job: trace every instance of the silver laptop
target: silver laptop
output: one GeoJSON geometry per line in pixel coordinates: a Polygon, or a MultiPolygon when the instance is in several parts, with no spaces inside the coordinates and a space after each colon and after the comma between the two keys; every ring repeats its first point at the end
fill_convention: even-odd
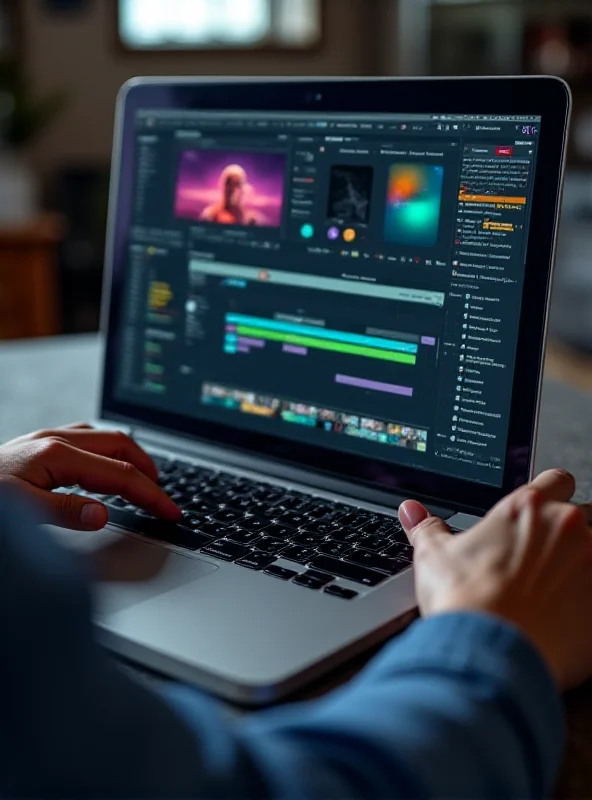
{"type": "Polygon", "coordinates": [[[106,531],[74,539],[91,548],[111,537],[133,536],[141,547],[164,547],[172,551],[160,576],[140,586],[109,585],[97,591],[97,622],[104,645],[120,655],[238,702],[261,705],[286,695],[400,629],[415,606],[411,550],[396,516],[402,499],[416,497],[460,531],[472,525],[505,494],[528,479],[532,468],[547,316],[570,105],[568,86],[554,78],[378,80],[211,80],[134,79],[120,91],[115,134],[104,306],[106,353],[99,425],[127,430],[156,459],[164,489],[185,509],[181,525],[164,524],[117,497],[100,498],[109,506],[111,523],[106,531]]]}

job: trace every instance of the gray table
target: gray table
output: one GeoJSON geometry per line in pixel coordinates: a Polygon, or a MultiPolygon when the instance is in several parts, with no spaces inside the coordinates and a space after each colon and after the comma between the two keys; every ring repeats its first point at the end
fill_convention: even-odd
{"type": "MultiPolygon", "coordinates": [[[[101,343],[96,336],[76,336],[50,340],[0,344],[0,373],[3,377],[0,386],[0,442],[22,433],[65,423],[90,419],[96,414],[101,343]]],[[[578,500],[592,500],[592,445],[592,408],[592,397],[559,382],[547,381],[544,388],[536,469],[541,470],[551,466],[561,466],[574,473],[578,481],[578,500]]],[[[563,798],[592,798],[592,687],[589,683],[566,698],[569,732],[565,763],[556,796],[563,798]]],[[[312,690],[316,694],[348,677],[364,662],[360,658],[344,672],[312,690]]],[[[589,633],[586,621],[582,620],[582,635],[589,633]]]]}

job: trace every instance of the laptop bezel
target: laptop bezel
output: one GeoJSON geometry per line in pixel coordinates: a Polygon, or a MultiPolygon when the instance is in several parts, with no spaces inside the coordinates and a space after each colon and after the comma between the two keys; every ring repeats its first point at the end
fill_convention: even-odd
{"type": "Polygon", "coordinates": [[[247,79],[141,78],[125,83],[118,97],[114,140],[103,302],[102,329],[106,336],[100,416],[104,420],[161,431],[263,457],[377,490],[443,502],[467,513],[483,513],[509,492],[529,479],[533,464],[549,303],[571,102],[570,88],[560,79],[542,76],[530,78],[418,79],[247,79]],[[115,398],[115,367],[120,345],[119,327],[121,290],[132,195],[135,110],[142,108],[280,111],[312,111],[368,113],[402,113],[531,115],[542,117],[527,256],[504,477],[500,488],[320,447],[305,445],[280,437],[248,432],[230,424],[222,425],[155,410],[142,405],[123,402],[115,398]]]}

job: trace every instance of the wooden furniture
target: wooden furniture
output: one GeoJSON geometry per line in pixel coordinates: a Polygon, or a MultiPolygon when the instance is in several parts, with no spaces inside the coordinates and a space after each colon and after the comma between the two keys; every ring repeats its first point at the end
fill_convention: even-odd
{"type": "Polygon", "coordinates": [[[62,220],[58,215],[45,214],[20,226],[2,227],[0,222],[0,339],[24,338],[57,335],[60,331],[56,266],[57,247],[62,235],[62,220]]]}

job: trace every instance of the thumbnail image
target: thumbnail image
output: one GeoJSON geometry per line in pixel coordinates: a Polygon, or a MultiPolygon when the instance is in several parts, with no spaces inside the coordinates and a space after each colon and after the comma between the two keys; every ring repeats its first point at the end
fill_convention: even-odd
{"type": "Polygon", "coordinates": [[[368,224],[373,178],[373,168],[369,166],[354,166],[334,165],[331,169],[329,190],[328,209],[327,214],[330,219],[338,219],[343,223],[349,223],[368,224]]]}
{"type": "Polygon", "coordinates": [[[384,228],[384,237],[387,242],[400,245],[430,247],[436,245],[438,240],[444,171],[444,167],[422,164],[399,163],[391,165],[389,170],[384,228]]]}
{"type": "Polygon", "coordinates": [[[324,431],[418,451],[426,453],[428,432],[423,429],[412,428],[396,423],[387,422],[370,418],[365,418],[331,409],[325,409],[307,404],[218,385],[205,382],[202,386],[201,402],[208,405],[215,405],[247,414],[277,419],[285,423],[302,425],[324,431]]]}
{"type": "Polygon", "coordinates": [[[284,195],[286,156],[280,153],[263,153],[215,150],[188,150],[182,152],[179,161],[175,197],[175,216],[198,221],[229,225],[250,225],[270,227],[278,227],[281,223],[284,195]]]}

